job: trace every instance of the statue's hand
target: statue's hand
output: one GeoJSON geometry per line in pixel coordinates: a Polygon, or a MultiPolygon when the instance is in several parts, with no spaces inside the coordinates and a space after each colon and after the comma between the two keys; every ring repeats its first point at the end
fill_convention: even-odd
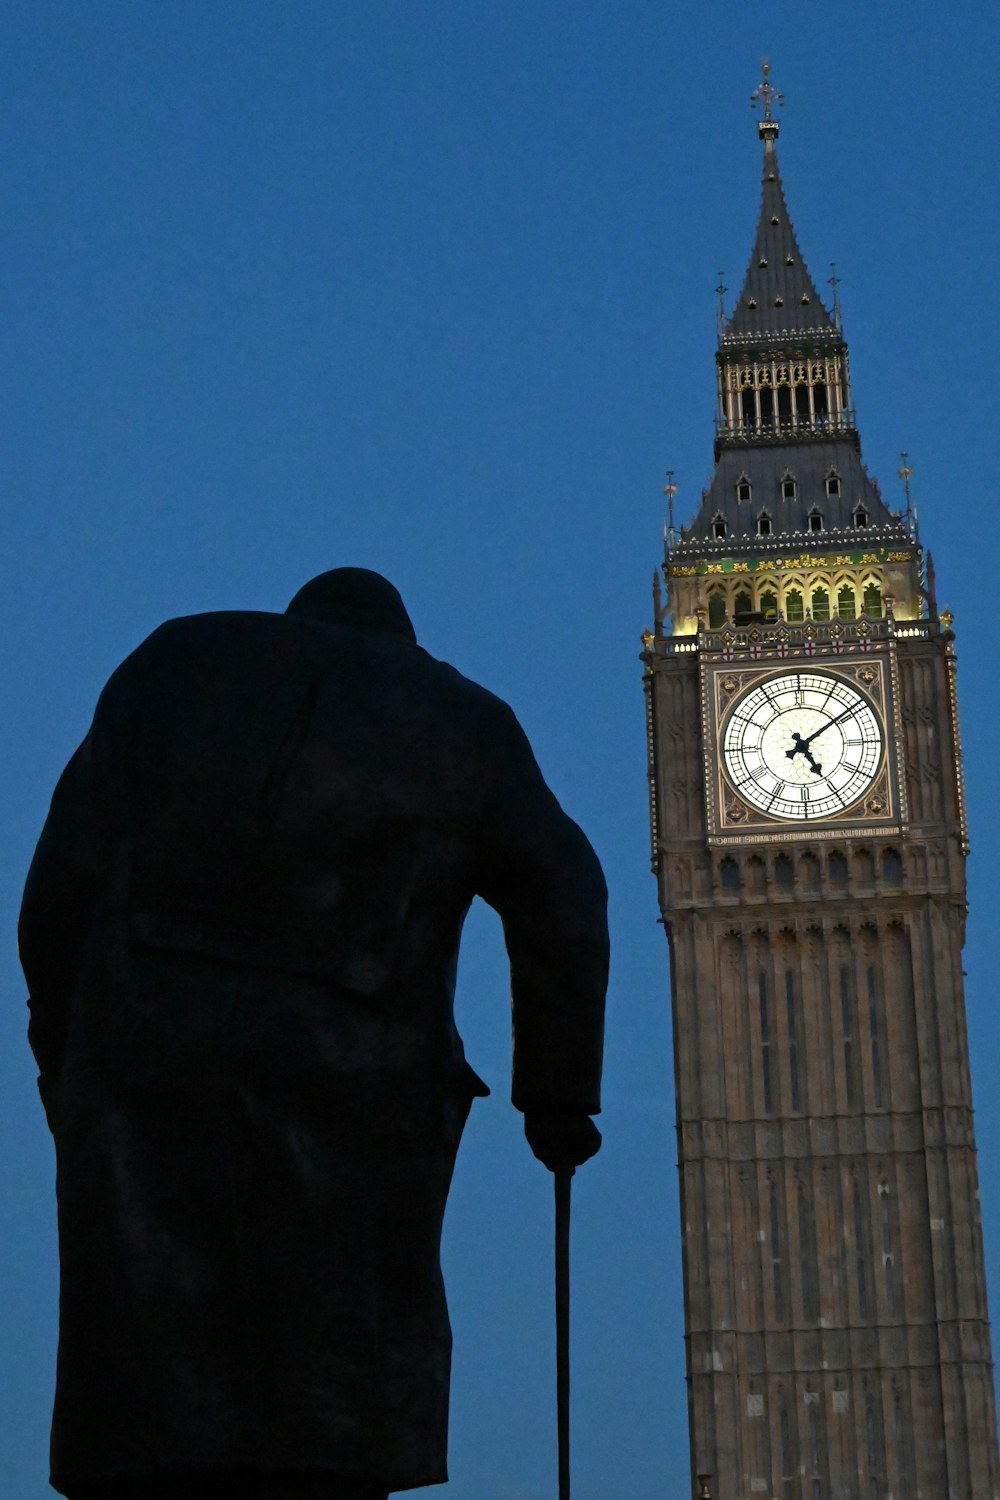
{"type": "Polygon", "coordinates": [[[601,1133],[589,1115],[576,1105],[550,1105],[525,1110],[524,1130],[527,1141],[535,1156],[551,1171],[570,1171],[581,1165],[596,1154],[602,1143],[601,1133]]]}

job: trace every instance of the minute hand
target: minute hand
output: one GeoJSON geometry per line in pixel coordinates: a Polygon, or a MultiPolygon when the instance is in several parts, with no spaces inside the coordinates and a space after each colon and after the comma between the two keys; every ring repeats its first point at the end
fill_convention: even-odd
{"type": "Polygon", "coordinates": [[[855,712],[854,707],[849,707],[834,718],[830,720],[804,739],[799,742],[800,748],[804,749],[817,737],[831,727],[837,724],[855,712]]]}

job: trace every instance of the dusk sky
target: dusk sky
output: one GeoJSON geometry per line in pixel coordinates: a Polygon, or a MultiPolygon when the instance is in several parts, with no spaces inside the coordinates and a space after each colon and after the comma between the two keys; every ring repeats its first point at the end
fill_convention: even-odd
{"type": "MultiPolygon", "coordinates": [[[[996,410],[1000,8],[967,4],[801,6],[590,0],[8,0],[0,8],[3,586],[3,923],[0,1060],[0,1496],[44,1500],[57,1318],[53,1152],[36,1094],[14,930],[21,886],[57,775],[86,730],[99,689],[117,663],[165,617],[217,608],[281,609],[305,579],[341,563],[377,568],[400,587],[422,644],[512,704],[556,793],[592,839],[609,877],[613,948],[601,1155],[575,1177],[573,1253],[574,1500],[683,1500],[689,1489],[667,950],[650,869],[640,633],[651,620],[651,577],[662,554],[664,470],[676,470],[678,520],[688,519],[711,472],[718,269],[732,306],[754,242],[761,157],[749,101],[765,52],[784,98],[778,154],[801,249],[822,292],[836,260],[864,455],[891,505],[902,504],[899,450],[909,451],[922,539],[934,552],[940,601],[954,610],[971,829],[968,1007],[988,1269],[1000,1312],[1000,1032],[995,1020],[1000,823],[996,645],[992,636],[1000,425],[996,410]]],[[[479,903],[466,924],[457,1008],[470,1062],[494,1089],[468,1126],[446,1223],[445,1264],[455,1339],[450,1482],[447,1500],[549,1500],[556,1492],[550,1176],[530,1155],[509,1100],[509,990],[499,922],[479,903]]]]}

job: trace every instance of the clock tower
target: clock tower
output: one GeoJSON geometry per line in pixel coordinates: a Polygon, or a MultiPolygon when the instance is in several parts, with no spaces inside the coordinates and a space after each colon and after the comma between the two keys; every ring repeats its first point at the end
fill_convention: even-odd
{"type": "Polygon", "coordinates": [[[763,145],[762,205],[749,266],[731,317],[719,327],[715,472],[692,524],[676,531],[672,519],[643,658],[648,709],[653,861],[671,964],[692,1467],[722,1500],[998,1500],[1000,1480],[962,979],[967,848],[951,618],[937,609],[931,558],[922,551],[911,509],[891,510],[863,465],[838,302],[825,306],[806,267],[788,214],[777,158],[776,95],[765,64],[758,129],[763,145]]]}

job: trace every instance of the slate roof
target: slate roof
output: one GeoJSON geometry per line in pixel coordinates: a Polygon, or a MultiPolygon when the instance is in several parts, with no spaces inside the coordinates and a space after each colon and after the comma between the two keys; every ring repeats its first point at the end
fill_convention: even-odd
{"type": "Polygon", "coordinates": [[[726,521],[728,539],[756,535],[760,510],[767,510],[773,534],[808,533],[811,541],[818,542],[826,532],[853,528],[856,508],[860,505],[867,511],[870,528],[898,524],[899,517],[888,509],[874,480],[869,476],[853,439],[847,435],[822,441],[727,445],[722,451],[696,517],[675,545],[674,552],[682,552],[687,545],[699,546],[714,536],[714,522],[717,516],[726,521]],[[809,514],[815,507],[823,517],[823,533],[809,533],[809,514]],[[751,502],[737,500],[737,485],[744,476],[751,482],[751,502]],[[840,496],[827,496],[826,479],[832,470],[840,480],[840,496]],[[795,480],[795,499],[782,498],[782,481],[787,473],[795,480]]]}
{"type": "Polygon", "coordinates": [[[725,330],[728,337],[753,342],[753,335],[812,330],[827,335],[836,332],[834,320],[823,304],[802,257],[785,201],[774,140],[767,139],[764,146],[762,200],[753,251],[738,301],[725,330]]]}

